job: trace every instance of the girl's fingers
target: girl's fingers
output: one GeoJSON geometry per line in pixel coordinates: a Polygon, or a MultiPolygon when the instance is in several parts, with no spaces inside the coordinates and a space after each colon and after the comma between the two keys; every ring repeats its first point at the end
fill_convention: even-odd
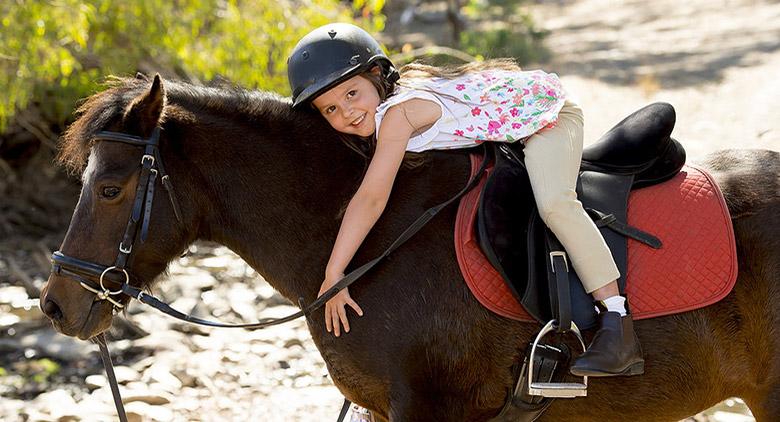
{"type": "Polygon", "coordinates": [[[339,306],[334,306],[331,315],[333,325],[334,333],[335,336],[338,337],[340,336],[341,330],[339,319],[339,315],[338,310],[339,306]]]}
{"type": "Polygon", "coordinates": [[[326,303],[325,310],[325,316],[326,329],[329,334],[332,330],[332,322],[330,305],[326,303]]]}
{"type": "Polygon", "coordinates": [[[336,308],[338,308],[338,314],[342,323],[344,326],[344,331],[345,333],[349,332],[350,329],[346,311],[345,306],[342,304],[336,308]]]}
{"type": "Polygon", "coordinates": [[[363,316],[363,312],[362,310],[356,302],[350,297],[348,300],[347,304],[360,316],[363,316]]]}
{"type": "Polygon", "coordinates": [[[349,305],[359,316],[363,316],[363,312],[359,305],[350,297],[348,293],[344,292],[341,299],[338,295],[326,303],[325,310],[325,316],[326,328],[328,332],[332,332],[337,337],[339,337],[341,333],[341,325],[343,324],[344,333],[350,332],[350,328],[346,309],[346,305],[349,305]]]}

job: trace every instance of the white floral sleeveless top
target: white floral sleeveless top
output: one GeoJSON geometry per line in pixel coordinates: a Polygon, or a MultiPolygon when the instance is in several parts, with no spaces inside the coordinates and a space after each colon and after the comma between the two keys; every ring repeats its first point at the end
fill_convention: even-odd
{"type": "Polygon", "coordinates": [[[565,94],[557,74],[540,71],[526,71],[488,70],[468,74],[452,79],[437,78],[423,79],[402,79],[403,86],[398,86],[392,96],[378,106],[375,117],[377,134],[385,113],[392,106],[413,98],[430,100],[441,106],[443,116],[427,130],[409,140],[406,151],[419,152],[434,149],[449,149],[470,147],[488,141],[510,142],[523,141],[541,129],[554,125],[565,101],[565,94]]]}

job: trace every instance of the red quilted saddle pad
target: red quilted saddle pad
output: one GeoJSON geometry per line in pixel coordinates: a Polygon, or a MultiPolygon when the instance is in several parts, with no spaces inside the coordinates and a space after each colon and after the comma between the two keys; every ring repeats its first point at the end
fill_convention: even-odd
{"type": "MultiPolygon", "coordinates": [[[[666,182],[634,191],[630,194],[628,208],[628,223],[658,237],[664,244],[658,251],[629,238],[628,243],[628,268],[626,292],[630,299],[634,319],[644,319],[687,311],[710,305],[724,298],[734,286],[737,276],[737,262],[735,242],[730,215],[721,192],[709,174],[694,165],[686,165],[678,175],[666,182]]],[[[474,295],[485,307],[502,316],[521,321],[534,321],[515,299],[501,277],[481,252],[476,238],[475,220],[479,195],[487,178],[483,176],[481,183],[462,198],[457,215],[455,230],[455,244],[458,261],[465,280],[474,295]]],[[[478,168],[478,158],[472,155],[472,170],[478,168]]]]}

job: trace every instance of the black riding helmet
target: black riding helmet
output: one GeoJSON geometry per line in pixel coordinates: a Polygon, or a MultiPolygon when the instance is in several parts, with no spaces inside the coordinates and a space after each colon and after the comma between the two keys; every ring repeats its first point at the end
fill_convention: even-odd
{"type": "Polygon", "coordinates": [[[364,30],[352,24],[334,23],[317,28],[302,38],[294,48],[288,59],[288,78],[292,93],[293,107],[309,102],[325,91],[354,76],[372,68],[375,64],[380,66],[385,77],[392,82],[396,82],[400,76],[376,40],[364,30]]]}

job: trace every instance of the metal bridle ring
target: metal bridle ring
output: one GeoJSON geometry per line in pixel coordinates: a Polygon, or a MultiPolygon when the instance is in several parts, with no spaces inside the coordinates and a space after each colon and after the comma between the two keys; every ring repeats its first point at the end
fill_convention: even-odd
{"type": "Polygon", "coordinates": [[[104,277],[106,273],[112,270],[116,270],[120,271],[124,274],[125,278],[124,284],[129,284],[129,275],[125,269],[120,269],[115,266],[112,266],[107,268],[101,273],[99,281],[100,286],[103,290],[104,295],[106,293],[109,295],[114,295],[122,293],[122,290],[120,289],[116,291],[111,291],[104,286],[103,281],[104,277]]]}

